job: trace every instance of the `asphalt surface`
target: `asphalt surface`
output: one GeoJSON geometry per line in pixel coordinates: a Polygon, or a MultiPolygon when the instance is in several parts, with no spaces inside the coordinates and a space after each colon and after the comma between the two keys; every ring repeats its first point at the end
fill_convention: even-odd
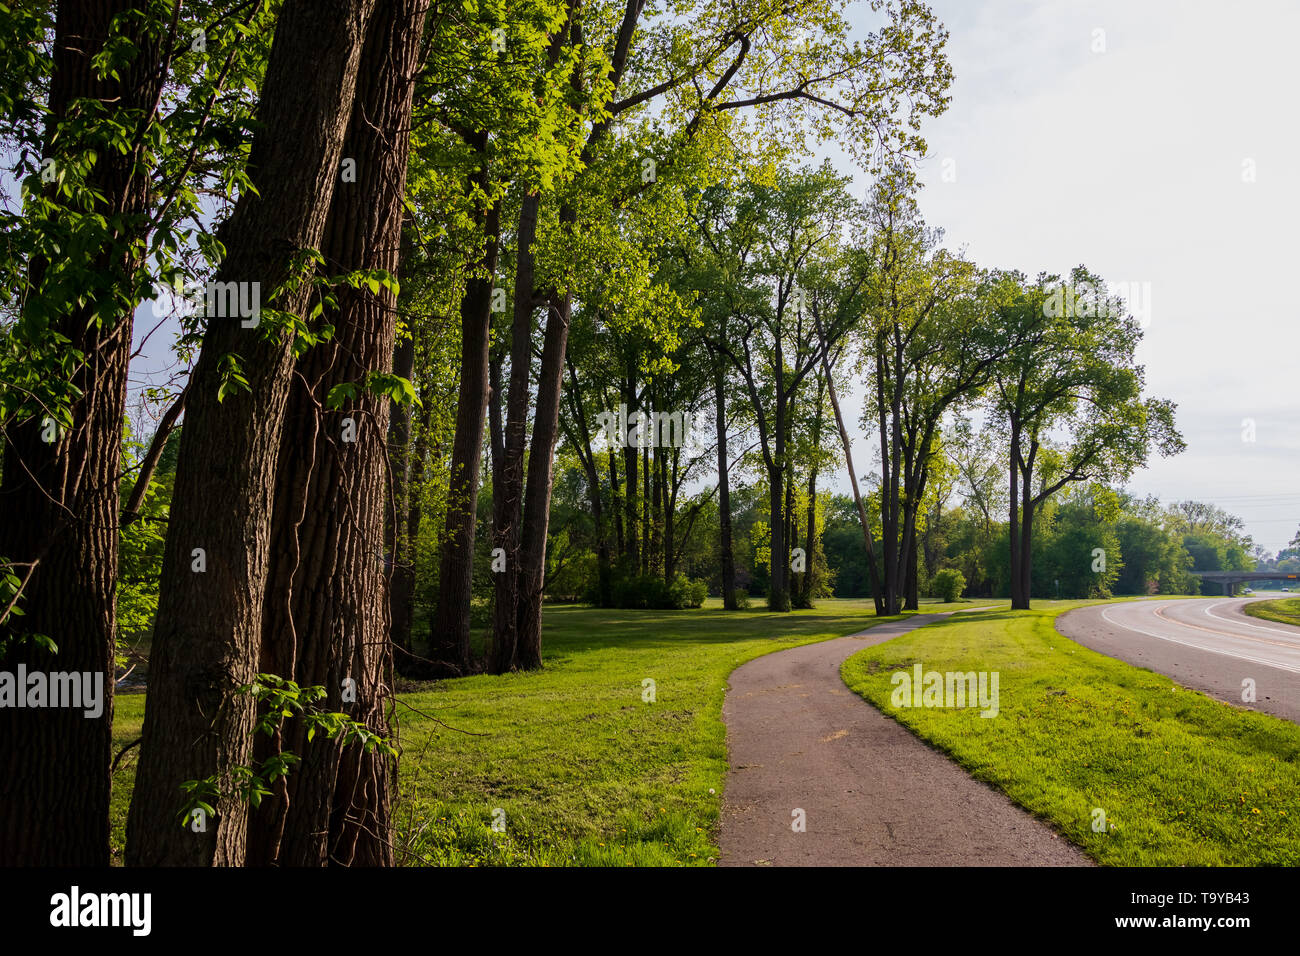
{"type": "Polygon", "coordinates": [[[1057,630],[1070,639],[1099,652],[1166,675],[1183,685],[1235,705],[1300,722],[1300,628],[1250,617],[1240,609],[1249,602],[1282,595],[1263,595],[1250,598],[1208,598],[1173,600],[1151,600],[1092,606],[1071,611],[1056,619],[1057,630]],[[1245,681],[1254,681],[1254,701],[1243,700],[1245,681]]]}
{"type": "Polygon", "coordinates": [[[730,760],[721,819],[721,865],[902,866],[1090,865],[1083,853],[997,791],[979,781],[852,692],[841,682],[840,664],[855,652],[947,615],[924,615],[880,625],[860,634],[765,655],[741,666],[731,676],[724,705],[730,760]],[[802,810],[803,832],[795,829],[802,810]]]}

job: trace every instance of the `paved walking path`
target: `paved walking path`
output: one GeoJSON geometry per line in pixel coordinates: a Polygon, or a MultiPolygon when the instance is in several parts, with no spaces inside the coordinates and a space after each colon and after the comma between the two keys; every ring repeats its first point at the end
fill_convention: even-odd
{"type": "Polygon", "coordinates": [[[742,665],[731,676],[723,712],[728,731],[730,761],[721,820],[721,865],[956,865],[1089,865],[1086,855],[996,791],[979,781],[848,689],[839,675],[840,664],[855,652],[946,616],[936,613],[878,625],[863,633],[766,655],[742,665]],[[806,832],[792,830],[795,808],[805,811],[806,832]]]}

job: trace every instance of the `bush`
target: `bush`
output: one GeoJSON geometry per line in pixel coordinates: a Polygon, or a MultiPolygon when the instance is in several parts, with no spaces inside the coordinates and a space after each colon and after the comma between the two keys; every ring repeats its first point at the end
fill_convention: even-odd
{"type": "Polygon", "coordinates": [[[939,598],[944,602],[954,602],[959,599],[966,585],[965,579],[961,572],[955,569],[947,568],[939,571],[935,574],[931,583],[931,593],[939,598]]]}
{"type": "Polygon", "coordinates": [[[673,609],[696,608],[701,607],[707,594],[707,584],[702,581],[688,579],[685,575],[678,573],[669,584],[660,575],[642,574],[616,577],[613,587],[614,602],[617,607],[635,609],[673,609]]]}

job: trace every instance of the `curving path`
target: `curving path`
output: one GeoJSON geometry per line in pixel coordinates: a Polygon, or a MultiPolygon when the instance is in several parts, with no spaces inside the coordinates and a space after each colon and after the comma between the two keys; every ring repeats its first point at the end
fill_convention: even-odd
{"type": "Polygon", "coordinates": [[[879,625],[859,634],[769,654],[742,665],[731,675],[724,705],[730,760],[721,819],[721,865],[893,866],[924,865],[1090,865],[1087,856],[1055,832],[851,692],[840,679],[840,664],[855,652],[947,616],[936,613],[879,625]],[[806,832],[792,829],[794,809],[805,811],[806,832]]]}
{"type": "Polygon", "coordinates": [[[1071,611],[1056,619],[1058,632],[1093,650],[1169,676],[1183,685],[1234,704],[1300,722],[1300,628],[1250,617],[1241,610],[1245,604],[1265,598],[1208,598],[1173,600],[1149,600],[1089,606],[1071,611]],[[1244,680],[1254,681],[1256,701],[1242,702],[1244,680]]]}

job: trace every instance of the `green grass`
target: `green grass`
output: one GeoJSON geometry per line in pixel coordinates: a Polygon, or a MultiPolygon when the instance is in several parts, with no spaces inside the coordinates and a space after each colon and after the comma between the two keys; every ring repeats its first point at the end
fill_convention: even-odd
{"type": "Polygon", "coordinates": [[[1245,612],[1258,618],[1284,624],[1300,626],[1300,597],[1254,602],[1244,605],[1245,612]]]}
{"type": "Polygon", "coordinates": [[[1044,602],[1031,611],[998,610],[954,617],[853,655],[841,670],[853,690],[1021,806],[1047,821],[1100,863],[1118,865],[1300,865],[1300,727],[1288,721],[1230,706],[1179,686],[1168,678],[1095,653],[1061,636],[1053,626],[1057,614],[1088,602],[1044,602]],[[893,708],[891,674],[910,670],[919,661],[925,671],[999,671],[999,715],[983,719],[976,708],[893,708]],[[1105,811],[1106,830],[1093,832],[1094,807],[1105,811]]]}
{"type": "MultiPolygon", "coordinates": [[[[702,609],[679,611],[619,611],[560,606],[545,609],[544,670],[500,677],[483,675],[435,683],[398,696],[399,741],[403,752],[394,815],[402,863],[453,865],[704,865],[717,861],[717,823],[728,760],[721,711],[728,674],[740,664],[768,652],[852,633],[879,623],[869,600],[823,600],[817,609],[778,614],[757,610],[726,612],[712,599],[702,609]],[[642,702],[644,679],[655,681],[656,702],[642,702]],[[505,811],[505,832],[491,830],[494,809],[505,811]]],[[[114,730],[118,748],[139,736],[144,695],[119,697],[114,730]]],[[[120,852],[135,755],[129,753],[114,778],[114,848],[120,852]]],[[[922,612],[973,606],[922,604],[922,612]]]]}

